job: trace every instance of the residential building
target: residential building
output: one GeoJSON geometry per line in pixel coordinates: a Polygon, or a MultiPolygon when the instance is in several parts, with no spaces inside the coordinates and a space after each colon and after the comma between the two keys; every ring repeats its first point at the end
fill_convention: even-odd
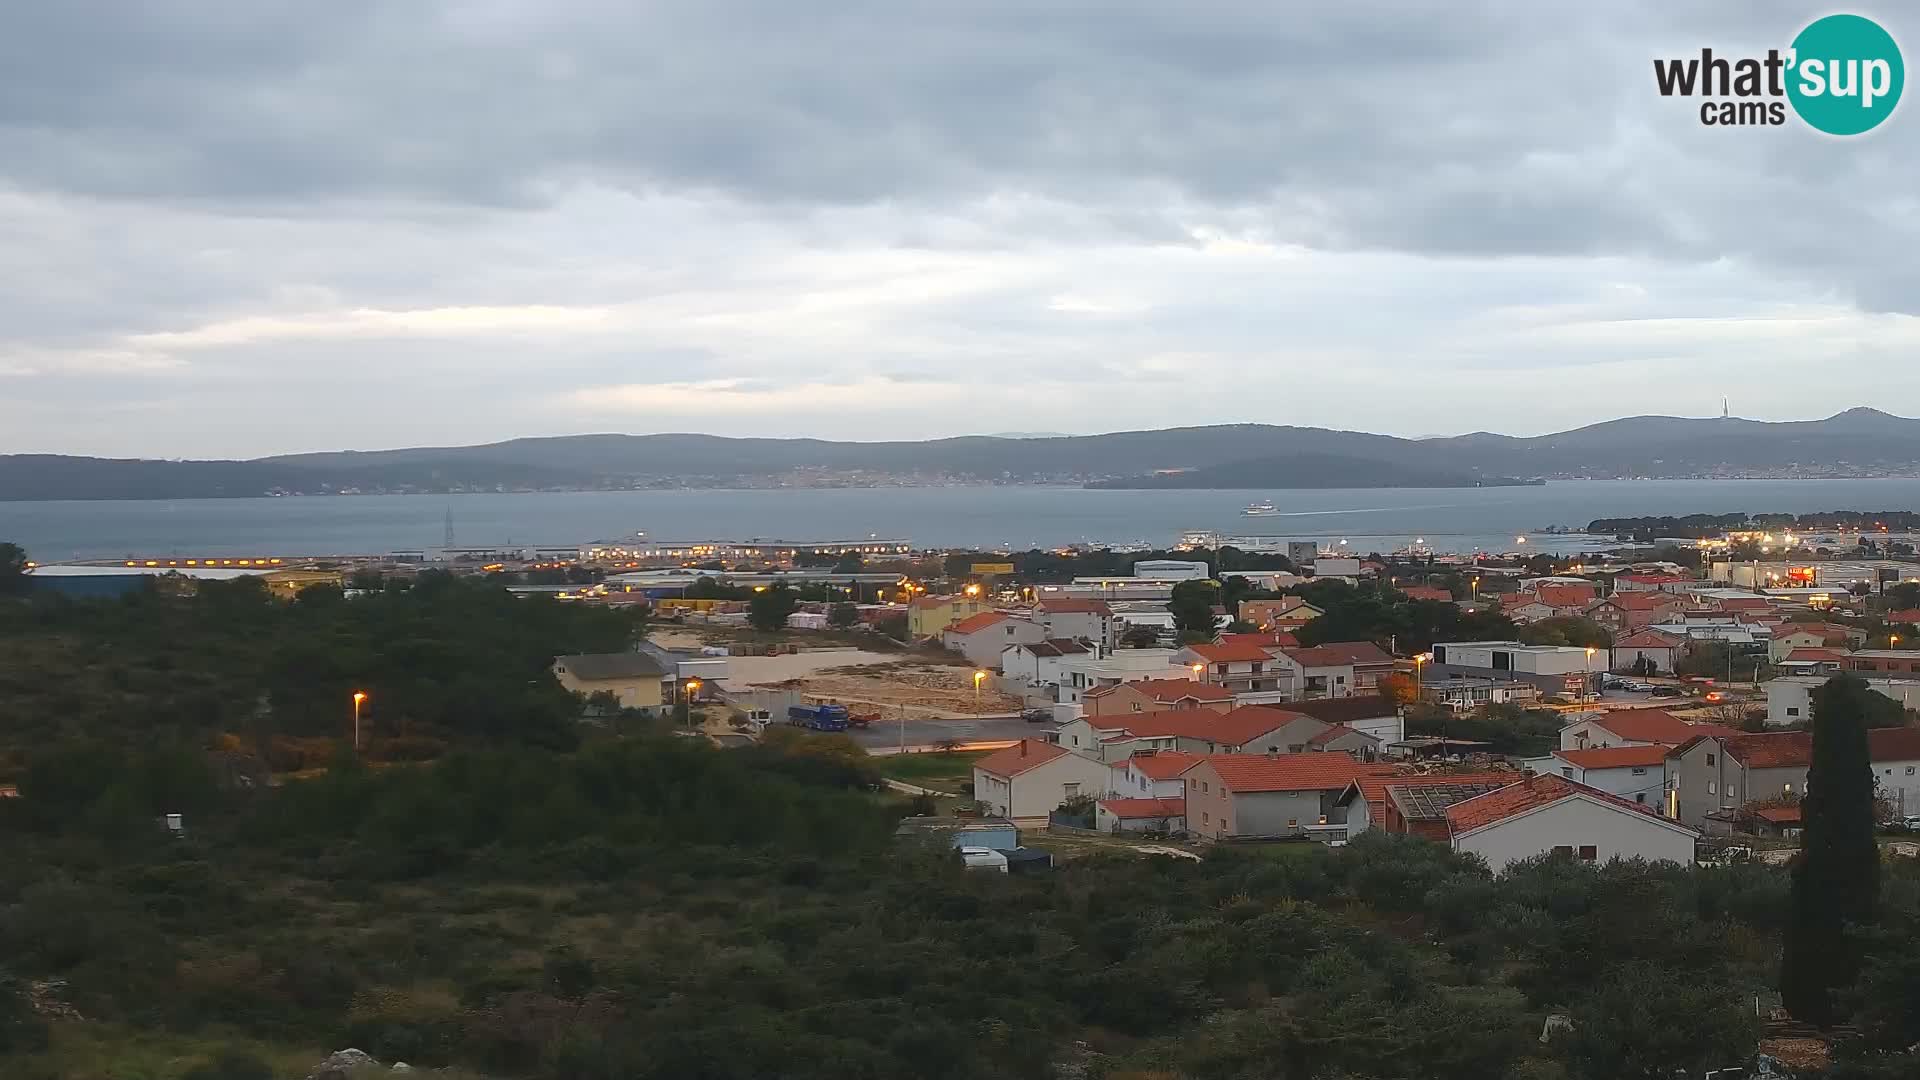
{"type": "Polygon", "coordinates": [[[1840,672],[1847,654],[1843,651],[1825,648],[1798,647],[1790,651],[1785,658],[1774,663],[1782,674],[1796,676],[1812,676],[1829,677],[1840,672]]]}
{"type": "Polygon", "coordinates": [[[1393,833],[1418,835],[1443,843],[1449,839],[1444,812],[1447,805],[1517,781],[1521,776],[1512,770],[1447,772],[1420,774],[1405,769],[1396,772],[1360,776],[1334,800],[1338,814],[1343,812],[1349,838],[1371,828],[1393,833]]]}
{"type": "Polygon", "coordinates": [[[1795,649],[1831,649],[1845,651],[1865,642],[1866,632],[1853,627],[1826,623],[1788,623],[1776,628],[1768,646],[1769,659],[1776,664],[1787,658],[1795,649]]]}
{"type": "Polygon", "coordinates": [[[1182,774],[1200,759],[1201,755],[1172,750],[1147,750],[1137,752],[1120,761],[1110,763],[1112,774],[1109,780],[1108,794],[1122,798],[1158,798],[1183,797],[1185,788],[1182,774]]]}
{"type": "Polygon", "coordinates": [[[1274,692],[1285,695],[1292,690],[1292,672],[1283,665],[1279,665],[1266,648],[1252,643],[1208,644],[1188,645],[1175,654],[1175,663],[1193,670],[1195,680],[1226,688],[1236,694],[1274,692]]]}
{"type": "Polygon", "coordinates": [[[1185,831],[1184,819],[1186,802],[1184,796],[1161,798],[1125,798],[1113,797],[1096,801],[1095,827],[1104,832],[1146,832],[1165,833],[1185,831]]]}
{"type": "Polygon", "coordinates": [[[1322,610],[1296,596],[1286,596],[1273,600],[1242,600],[1239,606],[1239,618],[1265,631],[1295,632],[1312,620],[1324,614],[1322,610]]]}
{"type": "Polygon", "coordinates": [[[1610,653],[1609,669],[1615,672],[1636,672],[1645,667],[1648,673],[1671,673],[1686,650],[1686,641],[1652,629],[1640,629],[1615,637],[1610,653]]]}
{"type": "Polygon", "coordinates": [[[1531,683],[1499,679],[1456,678],[1434,683],[1422,683],[1419,691],[1422,700],[1458,711],[1463,711],[1495,704],[1514,704],[1525,705],[1538,699],[1541,691],[1531,683]]]}
{"type": "MultiPolygon", "coordinates": [[[[1791,675],[1777,677],[1765,683],[1767,698],[1767,725],[1777,727],[1800,724],[1810,720],[1812,716],[1811,694],[1828,680],[1829,675],[1791,675]]],[[[1920,710],[1920,679],[1866,678],[1866,684],[1875,691],[1897,702],[1906,710],[1920,710]]],[[[1807,650],[1797,650],[1795,656],[1807,650]]]]}
{"type": "Polygon", "coordinates": [[[1384,745],[1400,741],[1405,737],[1404,719],[1397,705],[1385,696],[1371,694],[1334,698],[1293,701],[1282,706],[1286,711],[1309,716],[1328,724],[1348,727],[1376,738],[1384,745]]]}
{"type": "Polygon", "coordinates": [[[1422,585],[1398,586],[1398,591],[1409,600],[1421,600],[1441,602],[1453,602],[1453,596],[1449,590],[1437,587],[1422,585]]]}
{"type": "Polygon", "coordinates": [[[1378,737],[1341,724],[1325,727],[1307,740],[1306,749],[1311,752],[1344,752],[1361,761],[1370,762],[1381,760],[1384,741],[1378,737]]]}
{"type": "Polygon", "coordinates": [[[1525,625],[1568,614],[1565,610],[1555,608],[1541,601],[1529,593],[1517,593],[1501,598],[1500,613],[1516,624],[1525,625]]]}
{"type": "Polygon", "coordinates": [[[1293,634],[1282,631],[1258,631],[1243,633],[1226,633],[1218,636],[1217,640],[1220,645],[1252,645],[1262,649],[1271,656],[1279,650],[1299,647],[1300,643],[1293,634]]]}
{"type": "Polygon", "coordinates": [[[1118,648],[1119,624],[1112,609],[1103,599],[1050,598],[1042,600],[1036,605],[1032,618],[1045,629],[1045,637],[1052,639],[1077,639],[1098,643],[1105,652],[1118,648]]]}
{"type": "Polygon", "coordinates": [[[1888,802],[1896,815],[1903,817],[1920,813],[1920,728],[1900,728],[1877,729],[1869,732],[1869,747],[1878,795],[1888,802]]]}
{"type": "MultiPolygon", "coordinates": [[[[1805,795],[1813,735],[1806,730],[1700,738],[1671,750],[1667,756],[1668,813],[1684,823],[1702,825],[1716,817],[1724,820],[1752,802],[1805,795]]],[[[1879,795],[1904,814],[1920,812],[1920,728],[1902,727],[1869,730],[1868,737],[1869,758],[1879,795]]]]}
{"type": "Polygon", "coordinates": [[[1699,582],[1695,579],[1684,575],[1664,573],[1626,573],[1615,576],[1613,583],[1616,594],[1631,592],[1655,592],[1678,593],[1699,582]]]}
{"type": "Polygon", "coordinates": [[[1562,581],[1540,582],[1532,587],[1532,593],[1538,601],[1559,612],[1567,614],[1578,614],[1598,599],[1598,589],[1594,583],[1585,581],[1562,581]]]}
{"type": "Polygon", "coordinates": [[[1302,697],[1342,697],[1376,692],[1380,677],[1395,671],[1395,660],[1372,642],[1356,642],[1334,642],[1312,647],[1279,650],[1279,656],[1290,662],[1298,677],[1302,697]]]}
{"type": "Polygon", "coordinates": [[[942,647],[960,654],[977,667],[997,667],[1005,647],[1015,644],[1033,644],[1048,639],[1047,631],[1037,623],[1004,612],[990,611],[970,616],[945,628],[940,635],[942,647]]]}
{"type": "Polygon", "coordinates": [[[1560,750],[1571,750],[1629,746],[1677,746],[1701,735],[1732,735],[1740,732],[1722,725],[1691,723],[1663,710],[1646,708],[1637,708],[1581,715],[1560,730],[1560,750]]]}
{"type": "Polygon", "coordinates": [[[1097,798],[1105,794],[1110,771],[1103,762],[1070,751],[1056,744],[1031,740],[1024,740],[976,762],[973,769],[974,797],[996,815],[1017,820],[1043,819],[1067,799],[1083,795],[1097,798]]]}
{"type": "Polygon", "coordinates": [[[1059,686],[1065,675],[1063,663],[1067,658],[1085,656],[1095,652],[1098,648],[1076,640],[1057,639],[1030,643],[1019,642],[1002,647],[998,668],[1007,679],[1036,687],[1059,686]]]}
{"type": "Polygon", "coordinates": [[[1456,852],[1478,854],[1497,875],[1516,862],[1551,852],[1591,863],[1633,859],[1693,865],[1697,831],[1657,815],[1640,805],[1555,774],[1541,774],[1450,805],[1445,810],[1452,846],[1456,852]]]}
{"type": "Polygon", "coordinates": [[[1426,668],[1422,678],[1437,682],[1455,677],[1491,678],[1532,683],[1544,693],[1578,697],[1596,694],[1598,673],[1604,670],[1610,658],[1605,650],[1558,646],[1532,646],[1510,641],[1438,642],[1431,649],[1433,660],[1426,668]]]}
{"type": "Polygon", "coordinates": [[[1556,751],[1544,758],[1530,760],[1527,765],[1538,773],[1553,773],[1641,805],[1658,808],[1663,805],[1666,780],[1665,763],[1670,747],[1656,744],[1556,751]]]}
{"type": "Polygon", "coordinates": [[[1618,637],[1662,621],[1664,612],[1682,607],[1683,601],[1678,595],[1662,592],[1620,592],[1610,597],[1593,602],[1584,609],[1583,615],[1602,626],[1618,637]]]}
{"type": "Polygon", "coordinates": [[[1336,798],[1359,776],[1393,772],[1393,766],[1360,764],[1344,753],[1253,755],[1209,756],[1185,772],[1188,831],[1209,839],[1303,835],[1309,827],[1330,824],[1336,798]]]}
{"type": "Polygon", "coordinates": [[[924,596],[913,599],[908,605],[908,635],[911,640],[938,638],[947,627],[964,619],[993,609],[991,600],[983,596],[969,596],[962,594],[944,596],[924,596]]]}
{"type": "Polygon", "coordinates": [[[1209,755],[1314,752],[1310,741],[1331,726],[1315,718],[1277,708],[1250,705],[1222,713],[1204,709],[1162,710],[1127,716],[1082,716],[1061,726],[1057,734],[1060,745],[1076,752],[1090,753],[1111,764],[1146,750],[1170,750],[1209,755]]]}
{"type": "Polygon", "coordinates": [[[1920,625],[1920,609],[1900,609],[1887,611],[1883,617],[1885,622],[1891,624],[1920,625]]]}
{"type": "Polygon", "coordinates": [[[1877,675],[1884,678],[1920,679],[1920,650],[1876,649],[1855,651],[1847,655],[1842,662],[1842,670],[1868,677],[1877,675]]]}
{"type": "Polygon", "coordinates": [[[1225,688],[1184,679],[1168,678],[1117,683],[1087,691],[1081,698],[1084,717],[1120,717],[1171,710],[1206,709],[1223,714],[1235,708],[1232,692],[1225,688]]]}
{"type": "Polygon", "coordinates": [[[1191,670],[1174,666],[1175,649],[1123,649],[1110,652],[1103,650],[1099,656],[1089,655],[1063,658],[1060,665],[1063,677],[1057,699],[1065,703],[1080,703],[1092,691],[1125,683],[1142,681],[1191,680],[1191,670]]]}
{"type": "Polygon", "coordinates": [[[566,655],[555,657],[551,669],[562,687],[577,694],[590,697],[600,693],[611,693],[622,708],[639,709],[651,715],[674,703],[673,675],[648,654],[637,652],[566,655]]]}

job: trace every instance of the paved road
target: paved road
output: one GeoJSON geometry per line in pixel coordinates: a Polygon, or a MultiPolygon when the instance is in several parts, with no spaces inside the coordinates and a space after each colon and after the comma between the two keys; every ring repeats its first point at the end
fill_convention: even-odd
{"type": "MultiPolygon", "coordinates": [[[[904,722],[904,742],[909,747],[931,745],[946,739],[954,739],[964,742],[1014,740],[1040,737],[1054,727],[1047,723],[1029,723],[1016,716],[986,716],[966,719],[910,719],[904,722]]],[[[882,721],[865,730],[855,730],[850,733],[855,742],[870,748],[897,747],[902,740],[901,721],[882,721]]]]}

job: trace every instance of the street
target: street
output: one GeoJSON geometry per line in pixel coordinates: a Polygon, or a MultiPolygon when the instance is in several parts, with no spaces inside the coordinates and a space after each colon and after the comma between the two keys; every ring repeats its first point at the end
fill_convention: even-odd
{"type": "MultiPolygon", "coordinates": [[[[1048,723],[1029,723],[1014,715],[1003,714],[961,719],[909,719],[904,722],[904,742],[908,747],[929,746],[946,739],[954,739],[962,742],[1007,741],[1041,737],[1054,727],[1048,723]]],[[[901,721],[880,721],[865,730],[855,729],[849,733],[857,743],[870,749],[887,749],[899,746],[902,740],[901,721]]]]}

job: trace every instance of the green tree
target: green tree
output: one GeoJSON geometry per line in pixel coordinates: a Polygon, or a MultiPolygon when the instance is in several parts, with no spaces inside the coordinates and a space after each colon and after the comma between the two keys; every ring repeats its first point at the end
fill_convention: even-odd
{"type": "Polygon", "coordinates": [[[829,625],[841,629],[850,628],[859,622],[859,613],[856,605],[849,603],[834,604],[830,609],[828,619],[829,625]]]}
{"type": "Polygon", "coordinates": [[[754,592],[749,602],[748,621],[756,629],[766,632],[776,631],[784,628],[790,615],[797,609],[799,601],[791,589],[783,583],[777,583],[754,592]]]}
{"type": "Polygon", "coordinates": [[[1879,888],[1879,852],[1874,839],[1874,784],[1867,739],[1868,698],[1878,696],[1862,678],[1840,674],[1813,693],[1813,747],[1805,794],[1801,804],[1803,819],[1802,850],[1792,870],[1792,910],[1785,932],[1780,986],[1784,1004],[1797,1019],[1825,1028],[1838,1020],[1835,994],[1854,985],[1861,967],[1858,942],[1849,938],[1849,928],[1872,922],[1879,888]]]}
{"type": "Polygon", "coordinates": [[[1590,619],[1578,616],[1562,616],[1541,620],[1521,627],[1517,638],[1524,644],[1601,648],[1611,648],[1612,636],[1604,627],[1590,619]]]}
{"type": "Polygon", "coordinates": [[[27,589],[26,568],[27,561],[25,551],[17,545],[9,542],[0,542],[0,595],[22,595],[27,589]]]}
{"type": "Polygon", "coordinates": [[[1153,648],[1159,643],[1159,633],[1153,627],[1142,625],[1131,625],[1120,635],[1120,646],[1127,648],[1153,648]]]}
{"type": "Polygon", "coordinates": [[[1213,609],[1218,597],[1218,588],[1209,581],[1190,580],[1177,583],[1172,590],[1168,607],[1173,617],[1175,630],[1181,637],[1189,639],[1210,640],[1216,633],[1216,617],[1213,609]]]}

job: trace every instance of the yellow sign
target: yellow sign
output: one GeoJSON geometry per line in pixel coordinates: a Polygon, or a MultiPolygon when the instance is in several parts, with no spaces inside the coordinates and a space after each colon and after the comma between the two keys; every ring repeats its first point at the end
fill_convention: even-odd
{"type": "Polygon", "coordinates": [[[972,563],[972,573],[978,575],[1006,575],[1014,573],[1014,564],[1010,562],[1003,563],[972,563]]]}

